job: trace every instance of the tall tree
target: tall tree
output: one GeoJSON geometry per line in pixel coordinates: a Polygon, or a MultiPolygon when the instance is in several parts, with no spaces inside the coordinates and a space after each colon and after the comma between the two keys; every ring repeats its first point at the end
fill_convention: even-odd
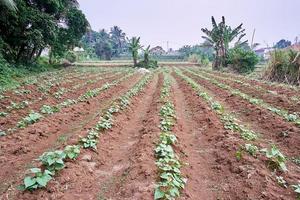
{"type": "Polygon", "coordinates": [[[235,46],[241,45],[248,41],[241,42],[242,38],[247,34],[243,33],[246,31],[242,27],[243,24],[241,24],[235,28],[232,29],[230,26],[226,25],[225,19],[224,15],[221,22],[217,24],[213,16],[212,19],[212,29],[210,30],[206,28],[201,28],[202,32],[206,34],[206,36],[202,36],[215,51],[215,58],[213,68],[214,69],[218,70],[221,66],[226,66],[226,58],[229,47],[229,44],[235,40],[236,38],[235,46]]]}
{"type": "Polygon", "coordinates": [[[134,67],[136,67],[138,63],[137,64],[138,56],[138,50],[142,47],[140,43],[140,37],[134,37],[130,40],[129,49],[131,51],[134,64],[134,67]]]}
{"type": "Polygon", "coordinates": [[[15,12],[11,10],[5,9],[3,4],[0,4],[0,35],[3,45],[1,52],[8,61],[13,62],[19,62],[23,63],[30,62],[34,62],[41,54],[44,49],[49,48],[51,49],[51,55],[61,55],[69,49],[77,45],[81,38],[85,33],[89,25],[83,13],[78,8],[78,4],[76,0],[15,0],[18,12],[15,12]]]}
{"type": "Polygon", "coordinates": [[[113,49],[113,52],[114,56],[119,56],[122,52],[123,54],[124,49],[126,46],[126,34],[122,31],[120,27],[116,26],[115,26],[111,28],[110,32],[110,36],[113,49]]]}
{"type": "Polygon", "coordinates": [[[16,11],[17,9],[15,2],[12,0],[0,0],[0,4],[5,5],[7,8],[11,10],[16,11]]]}
{"type": "Polygon", "coordinates": [[[291,44],[291,41],[283,39],[279,40],[281,41],[278,41],[274,47],[275,48],[281,49],[291,46],[292,42],[291,44]]]}

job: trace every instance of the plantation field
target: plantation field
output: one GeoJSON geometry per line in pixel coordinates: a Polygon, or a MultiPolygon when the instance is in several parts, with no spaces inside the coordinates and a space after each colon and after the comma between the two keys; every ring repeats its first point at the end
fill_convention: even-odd
{"type": "Polygon", "coordinates": [[[300,88],[259,81],[232,74],[212,71],[188,64],[165,63],[159,68],[144,74],[130,67],[119,67],[118,63],[106,63],[85,63],[80,67],[72,67],[45,73],[22,80],[14,89],[3,90],[0,95],[0,199],[38,200],[43,199],[138,199],[191,199],[195,200],[226,199],[276,199],[295,200],[300,189],[300,88]]]}

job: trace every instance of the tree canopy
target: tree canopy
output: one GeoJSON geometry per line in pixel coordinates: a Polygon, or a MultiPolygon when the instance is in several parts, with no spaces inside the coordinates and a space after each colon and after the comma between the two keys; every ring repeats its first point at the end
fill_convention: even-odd
{"type": "Polygon", "coordinates": [[[5,4],[0,4],[0,44],[2,47],[2,54],[9,62],[23,63],[34,62],[41,54],[43,50],[48,49],[50,50],[50,58],[58,56],[62,56],[65,52],[79,44],[80,39],[84,35],[88,28],[89,24],[85,16],[78,7],[78,2],[75,0],[15,0],[16,11],[4,8],[5,4]]]}
{"type": "Polygon", "coordinates": [[[81,41],[84,48],[88,53],[88,54],[96,56],[101,59],[109,60],[113,57],[118,57],[122,54],[127,53],[129,52],[128,47],[128,40],[126,37],[126,33],[124,33],[120,27],[116,26],[115,26],[111,28],[109,32],[104,29],[103,29],[99,31],[95,31],[91,30],[85,34],[81,41]]]}

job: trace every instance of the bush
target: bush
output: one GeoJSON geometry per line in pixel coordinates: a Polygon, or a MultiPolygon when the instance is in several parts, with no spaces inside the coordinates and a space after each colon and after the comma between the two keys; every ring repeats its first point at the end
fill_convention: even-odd
{"type": "Polygon", "coordinates": [[[76,54],[74,52],[70,51],[66,54],[65,58],[67,58],[65,59],[72,63],[76,62],[77,58],[76,54]]]}
{"type": "Polygon", "coordinates": [[[137,64],[137,67],[140,68],[147,68],[145,69],[153,68],[157,68],[158,66],[158,62],[155,60],[149,60],[148,62],[142,61],[137,64]]]}
{"type": "Polygon", "coordinates": [[[208,58],[205,56],[200,55],[196,54],[192,54],[186,59],[190,62],[200,64],[200,65],[205,67],[209,65],[210,62],[208,58]]]}
{"type": "Polygon", "coordinates": [[[239,73],[249,73],[254,71],[255,67],[255,65],[259,62],[259,58],[255,53],[254,51],[250,50],[246,50],[242,48],[233,48],[229,50],[228,53],[226,60],[226,64],[236,72],[239,73]]]}
{"type": "Polygon", "coordinates": [[[298,85],[300,84],[300,52],[297,52],[293,50],[276,50],[270,53],[270,59],[266,70],[264,74],[264,77],[266,80],[280,82],[291,84],[298,85]]]}

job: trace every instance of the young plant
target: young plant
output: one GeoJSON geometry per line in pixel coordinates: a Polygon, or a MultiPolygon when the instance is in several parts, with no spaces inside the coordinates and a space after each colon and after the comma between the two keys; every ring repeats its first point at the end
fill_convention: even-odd
{"type": "Polygon", "coordinates": [[[300,183],[296,185],[292,185],[292,186],[294,189],[294,191],[297,195],[297,200],[300,200],[300,183]]]}
{"type": "Polygon", "coordinates": [[[80,142],[84,149],[85,148],[91,148],[95,150],[97,150],[97,146],[99,135],[96,131],[92,130],[88,133],[87,137],[83,138],[80,139],[80,142]]]}
{"type": "Polygon", "coordinates": [[[5,112],[0,112],[0,117],[5,117],[9,114],[5,112]]]}
{"type": "Polygon", "coordinates": [[[33,124],[39,121],[42,117],[42,115],[38,113],[36,113],[32,111],[31,112],[28,116],[24,118],[20,121],[18,122],[17,126],[20,128],[24,128],[31,124],[33,124]]]}
{"type": "Polygon", "coordinates": [[[66,158],[68,158],[72,160],[74,160],[79,156],[80,152],[80,146],[76,145],[70,146],[71,145],[67,146],[66,146],[64,150],[65,155],[66,153],[66,158]]]}
{"type": "Polygon", "coordinates": [[[113,122],[113,117],[108,111],[105,116],[100,118],[100,121],[97,123],[96,128],[97,131],[103,130],[107,130],[112,128],[113,122]]]}
{"type": "Polygon", "coordinates": [[[54,172],[58,171],[64,168],[65,167],[64,160],[66,157],[66,153],[64,151],[56,150],[58,151],[50,152],[45,152],[41,157],[40,155],[39,159],[43,164],[49,171],[54,172]]]}
{"type": "Polygon", "coordinates": [[[43,105],[40,110],[42,114],[52,114],[60,111],[60,109],[56,106],[43,105]]]}
{"type": "Polygon", "coordinates": [[[268,164],[271,169],[279,169],[284,172],[287,171],[287,168],[285,164],[286,160],[285,156],[283,155],[275,145],[272,145],[271,149],[262,149],[261,152],[264,152],[266,156],[268,159],[268,164]]]}
{"type": "Polygon", "coordinates": [[[43,172],[40,168],[32,168],[31,170],[30,168],[31,174],[32,175],[24,177],[24,184],[20,186],[20,189],[23,190],[27,190],[32,191],[37,189],[40,188],[46,187],[46,186],[51,179],[52,179],[53,173],[48,170],[44,170],[43,172]]]}
{"type": "Polygon", "coordinates": [[[257,134],[256,136],[255,132],[252,131],[247,129],[241,128],[240,133],[241,137],[245,140],[250,141],[256,140],[257,138],[257,134]]]}
{"type": "Polygon", "coordinates": [[[3,136],[7,135],[6,134],[6,132],[1,130],[0,128],[0,137],[3,136]]]}
{"type": "Polygon", "coordinates": [[[276,176],[277,183],[281,186],[285,188],[287,188],[287,186],[288,188],[287,183],[282,176],[276,176]]]}
{"type": "Polygon", "coordinates": [[[219,113],[223,113],[224,112],[224,108],[223,107],[220,103],[217,102],[213,102],[211,105],[212,109],[218,112],[219,113]]]}
{"type": "Polygon", "coordinates": [[[256,156],[256,155],[258,151],[258,147],[254,145],[250,144],[245,144],[245,149],[250,155],[255,156],[256,156]]]}

